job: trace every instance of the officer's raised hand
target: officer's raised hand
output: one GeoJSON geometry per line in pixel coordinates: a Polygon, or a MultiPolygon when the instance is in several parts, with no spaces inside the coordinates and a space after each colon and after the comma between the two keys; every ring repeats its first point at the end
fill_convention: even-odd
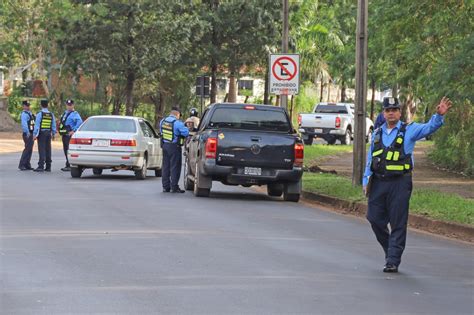
{"type": "Polygon", "coordinates": [[[443,116],[444,115],[448,112],[452,105],[452,103],[449,98],[445,97],[443,97],[439,104],[438,106],[437,104],[437,112],[438,114],[443,116]]]}

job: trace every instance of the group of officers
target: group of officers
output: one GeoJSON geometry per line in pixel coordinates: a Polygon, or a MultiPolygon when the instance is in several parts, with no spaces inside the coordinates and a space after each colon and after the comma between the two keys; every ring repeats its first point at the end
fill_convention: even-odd
{"type": "Polygon", "coordinates": [[[23,110],[21,114],[21,119],[22,135],[24,143],[24,149],[21,156],[18,168],[23,171],[30,170],[37,172],[51,172],[51,142],[58,131],[62,138],[63,148],[66,159],[65,167],[60,170],[65,171],[70,171],[70,166],[67,154],[71,137],[82,123],[81,115],[74,109],[74,102],[71,98],[65,101],[66,108],[59,121],[59,126],[56,125],[56,120],[54,114],[48,110],[48,100],[40,100],[41,111],[34,115],[30,109],[31,106],[29,101],[25,100],[22,102],[23,110]],[[38,166],[34,170],[31,164],[31,159],[33,151],[34,141],[37,141],[39,157],[38,166]]]}
{"type": "MultiPolygon", "coordinates": [[[[409,202],[412,191],[412,174],[414,166],[413,152],[416,141],[431,135],[444,124],[444,116],[453,105],[450,100],[444,96],[436,108],[436,112],[427,123],[406,123],[401,121],[401,105],[396,97],[386,97],[383,101],[383,111],[384,121],[380,127],[376,129],[372,137],[362,184],[364,192],[368,198],[368,206],[367,219],[370,223],[373,231],[385,254],[384,272],[397,273],[406,242],[409,202]]],[[[182,147],[189,136],[195,131],[199,124],[198,112],[195,108],[191,109],[190,116],[184,123],[180,120],[182,111],[177,107],[173,107],[169,115],[160,121],[161,144],[163,153],[162,176],[163,193],[185,193],[178,185],[182,163],[182,147]]],[[[44,100],[41,104],[42,109],[36,116],[31,113],[29,103],[24,100],[21,118],[25,148],[21,157],[19,168],[23,170],[32,170],[30,160],[34,141],[38,139],[39,160],[37,172],[51,171],[51,139],[56,133],[55,117],[48,109],[48,102],[44,100]]],[[[67,155],[70,138],[82,122],[80,115],[74,109],[74,101],[66,100],[66,110],[61,117],[59,131],[63,138],[63,145],[66,158],[66,166],[61,170],[66,171],[70,170],[67,155]]]]}

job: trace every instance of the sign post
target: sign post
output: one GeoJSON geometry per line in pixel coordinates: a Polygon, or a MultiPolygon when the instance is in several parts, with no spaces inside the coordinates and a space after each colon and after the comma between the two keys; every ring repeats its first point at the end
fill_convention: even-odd
{"type": "Polygon", "coordinates": [[[270,80],[270,84],[269,89],[270,93],[278,95],[295,95],[299,93],[299,74],[300,70],[299,65],[299,54],[272,54],[270,57],[270,68],[269,72],[270,80]]]}
{"type": "Polygon", "coordinates": [[[208,98],[210,95],[209,90],[210,78],[207,76],[198,76],[196,79],[196,96],[200,97],[200,113],[204,112],[203,111],[203,108],[204,98],[208,98]]]}

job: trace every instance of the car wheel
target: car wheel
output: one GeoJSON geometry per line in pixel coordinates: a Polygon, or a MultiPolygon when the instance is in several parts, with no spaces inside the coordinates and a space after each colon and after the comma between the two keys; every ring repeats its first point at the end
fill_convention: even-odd
{"type": "Polygon", "coordinates": [[[208,188],[204,188],[200,187],[200,183],[202,175],[200,173],[198,168],[198,164],[196,162],[196,167],[194,185],[194,195],[197,197],[208,197],[210,193],[210,189],[208,188]]]}
{"type": "Polygon", "coordinates": [[[351,130],[349,129],[347,129],[344,136],[341,138],[341,142],[342,144],[347,145],[351,144],[352,134],[351,135],[351,130]]]}
{"type": "Polygon", "coordinates": [[[276,197],[280,197],[283,193],[283,188],[284,188],[282,184],[268,184],[267,187],[267,192],[269,196],[276,197]]]}
{"type": "Polygon", "coordinates": [[[71,171],[71,177],[74,178],[80,178],[82,174],[83,170],[82,168],[78,166],[79,167],[71,167],[70,173],[71,171]]]}
{"type": "Polygon", "coordinates": [[[141,168],[137,170],[133,171],[135,172],[135,178],[140,180],[144,180],[146,178],[147,172],[147,156],[145,155],[143,160],[143,164],[141,168]]]}
{"type": "Polygon", "coordinates": [[[190,191],[194,189],[194,182],[189,179],[188,176],[190,172],[189,171],[189,167],[188,160],[186,157],[184,167],[184,174],[183,179],[184,189],[188,191],[190,191]]]}
{"type": "Polygon", "coordinates": [[[333,137],[329,138],[326,140],[329,145],[334,145],[337,139],[335,138],[337,137],[333,137]]]}
{"type": "Polygon", "coordinates": [[[97,168],[93,168],[93,174],[96,175],[101,175],[103,171],[103,169],[97,168]]]}
{"type": "Polygon", "coordinates": [[[155,176],[158,177],[162,177],[162,170],[161,168],[157,168],[156,170],[155,168],[155,176]]]}
{"type": "Polygon", "coordinates": [[[311,137],[307,139],[303,139],[304,144],[307,145],[312,145],[313,143],[313,139],[315,138],[311,137]]]}
{"type": "Polygon", "coordinates": [[[283,194],[283,199],[286,201],[294,202],[298,202],[300,198],[301,188],[301,179],[299,182],[291,183],[287,183],[284,185],[283,194]]]}

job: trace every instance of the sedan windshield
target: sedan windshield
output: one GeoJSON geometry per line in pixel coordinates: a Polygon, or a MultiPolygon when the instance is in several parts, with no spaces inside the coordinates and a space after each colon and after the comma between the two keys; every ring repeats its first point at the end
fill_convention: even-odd
{"type": "Polygon", "coordinates": [[[136,133],[136,127],[134,119],[112,118],[88,118],[81,127],[79,131],[88,131],[109,132],[136,133]]]}

